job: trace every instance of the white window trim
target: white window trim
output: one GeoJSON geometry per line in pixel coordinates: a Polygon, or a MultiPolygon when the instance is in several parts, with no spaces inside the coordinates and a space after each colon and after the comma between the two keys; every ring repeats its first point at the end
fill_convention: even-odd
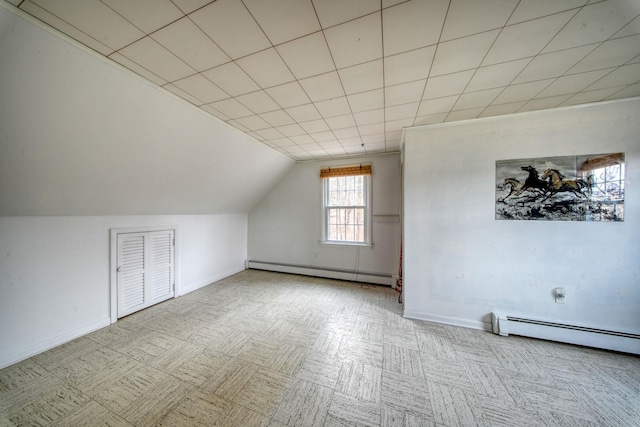
{"type": "Polygon", "coordinates": [[[322,191],[321,189],[322,199],[321,206],[322,210],[321,214],[322,222],[321,238],[319,242],[322,245],[353,246],[373,247],[371,228],[372,216],[371,200],[372,202],[371,191],[372,175],[364,175],[365,197],[365,207],[364,223],[365,242],[348,241],[336,241],[327,239],[328,231],[328,209],[327,205],[328,193],[328,187],[326,183],[329,178],[321,179],[322,191]]]}

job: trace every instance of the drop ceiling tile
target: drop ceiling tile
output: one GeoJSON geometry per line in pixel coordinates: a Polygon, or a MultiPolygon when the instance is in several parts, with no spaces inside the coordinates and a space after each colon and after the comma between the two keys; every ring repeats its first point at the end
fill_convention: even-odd
{"type": "Polygon", "coordinates": [[[274,48],[271,48],[266,50],[256,53],[238,60],[237,63],[249,76],[263,88],[266,88],[290,82],[296,79],[295,78],[274,48]]]}
{"type": "Polygon", "coordinates": [[[429,1],[410,1],[383,10],[384,55],[387,56],[432,45],[438,42],[449,4],[449,0],[431,0],[429,1]]]}
{"type": "Polygon", "coordinates": [[[342,138],[339,140],[340,144],[344,147],[355,146],[361,146],[363,143],[361,137],[357,136],[357,137],[346,138],[342,138]]]}
{"type": "Polygon", "coordinates": [[[445,97],[425,100],[421,101],[417,114],[419,116],[423,116],[432,115],[438,113],[447,113],[452,110],[459,97],[458,95],[445,97]]]}
{"type": "Polygon", "coordinates": [[[383,143],[385,142],[384,125],[382,124],[379,126],[381,127],[381,131],[379,133],[375,134],[367,135],[363,135],[361,138],[363,143],[366,144],[374,144],[383,143]]]}
{"type": "Polygon", "coordinates": [[[152,34],[151,37],[196,70],[201,71],[229,62],[230,58],[197,27],[190,19],[185,17],[158,31],[152,34]]]}
{"type": "Polygon", "coordinates": [[[380,17],[380,13],[376,13],[324,30],[325,36],[335,63],[338,69],[378,59],[382,57],[382,29],[380,17]]]}
{"type": "Polygon", "coordinates": [[[639,55],[632,59],[633,60],[628,61],[628,64],[635,63],[636,63],[640,62],[640,55],[639,55]]]}
{"type": "Polygon", "coordinates": [[[274,45],[280,44],[320,30],[321,29],[311,1],[291,0],[273,0],[266,2],[263,0],[243,0],[244,3],[267,36],[274,45]]]}
{"type": "Polygon", "coordinates": [[[610,100],[612,99],[616,99],[634,97],[640,96],[640,82],[635,84],[629,85],[616,92],[612,95],[606,98],[610,100]]]}
{"type": "Polygon", "coordinates": [[[603,89],[609,87],[622,86],[637,83],[640,79],[640,63],[633,64],[625,65],[616,69],[595,83],[588,87],[589,90],[603,89]]]}
{"type": "Polygon", "coordinates": [[[271,128],[271,125],[264,120],[260,117],[256,115],[252,115],[254,116],[249,116],[235,119],[235,121],[248,129],[256,132],[263,129],[271,128]]]}
{"type": "Polygon", "coordinates": [[[509,85],[531,61],[531,58],[524,59],[478,68],[466,89],[469,92],[505,86],[509,85]]]}
{"type": "Polygon", "coordinates": [[[385,124],[385,129],[387,133],[395,131],[399,131],[407,127],[413,126],[414,121],[414,117],[409,119],[404,119],[392,121],[386,121],[385,124]]]}
{"type": "Polygon", "coordinates": [[[567,72],[570,68],[596,48],[597,44],[593,44],[570,49],[536,56],[518,76],[514,80],[515,84],[528,82],[537,80],[541,80],[560,76],[567,72]]]}
{"type": "Polygon", "coordinates": [[[327,118],[349,114],[351,113],[351,111],[348,103],[346,97],[339,97],[317,102],[316,101],[315,105],[318,110],[323,117],[327,118]]]}
{"type": "Polygon", "coordinates": [[[300,144],[311,143],[315,141],[308,135],[307,134],[296,136],[294,136],[289,138],[297,144],[300,144]]]}
{"type": "Polygon", "coordinates": [[[305,79],[299,81],[306,93],[313,102],[315,102],[332,98],[344,96],[345,95],[339,78],[337,72],[336,71],[305,79]]]}
{"type": "Polygon", "coordinates": [[[619,86],[614,88],[610,88],[602,89],[591,91],[584,91],[576,94],[572,96],[568,99],[560,104],[559,103],[559,107],[582,104],[597,102],[607,99],[611,95],[616,92],[621,88],[619,86]]]}
{"type": "Polygon", "coordinates": [[[302,129],[299,125],[294,123],[294,124],[287,125],[283,126],[276,126],[276,129],[284,135],[288,137],[292,137],[302,135],[306,133],[304,129],[302,129]]]}
{"type": "Polygon", "coordinates": [[[466,120],[474,119],[480,116],[484,109],[485,108],[472,108],[474,109],[461,110],[457,111],[453,111],[449,113],[445,121],[448,122],[466,120]]]}
{"type": "Polygon", "coordinates": [[[177,6],[186,14],[188,14],[204,6],[213,0],[171,0],[177,6]]]}
{"type": "Polygon", "coordinates": [[[387,143],[369,144],[364,147],[367,153],[368,154],[383,153],[391,150],[398,151],[400,144],[400,140],[394,141],[387,143]]]}
{"type": "Polygon", "coordinates": [[[273,140],[274,139],[279,139],[283,137],[283,136],[280,132],[273,128],[267,128],[259,130],[255,132],[267,139],[273,140]]]}
{"type": "Polygon", "coordinates": [[[380,10],[380,0],[374,0],[347,1],[341,0],[313,0],[316,12],[323,28],[331,27],[372,13],[380,10]]]}
{"type": "Polygon", "coordinates": [[[265,89],[265,90],[281,107],[286,108],[310,103],[311,101],[306,94],[298,82],[293,82],[265,89]]]}
{"type": "Polygon", "coordinates": [[[452,0],[447,15],[441,38],[444,41],[479,33],[500,28],[504,26],[518,3],[518,0],[486,0],[480,1],[456,0],[452,0]]]}
{"type": "Polygon", "coordinates": [[[317,119],[319,120],[314,120],[306,122],[300,122],[298,123],[306,132],[311,133],[315,133],[327,131],[331,131],[329,127],[323,119],[317,119]]]}
{"type": "Polygon", "coordinates": [[[640,34],[640,15],[633,20],[629,23],[619,31],[612,36],[616,38],[640,34]]]}
{"type": "MultiPolygon", "coordinates": [[[[163,86],[163,88],[185,100],[190,103],[197,106],[203,106],[203,101],[191,95],[173,84],[170,83],[163,86]]],[[[223,120],[229,120],[228,116],[227,118],[223,120]]],[[[206,109],[206,111],[211,112],[206,109]]]]}
{"type": "Polygon", "coordinates": [[[114,48],[110,47],[106,44],[89,35],[45,10],[29,1],[25,1],[21,4],[20,9],[55,28],[75,40],[104,55],[108,55],[114,52],[114,48]]]}
{"type": "Polygon", "coordinates": [[[118,50],[143,37],[144,33],[99,0],[72,0],[49,2],[38,0],[36,4],[58,18],[77,28],[94,39],[114,50],[118,50]]]}
{"type": "Polygon", "coordinates": [[[350,138],[359,136],[360,134],[357,127],[355,127],[355,119],[354,122],[354,127],[351,127],[339,129],[333,129],[333,132],[337,139],[345,138],[350,138]]]}
{"type": "Polygon", "coordinates": [[[505,104],[492,105],[487,107],[482,113],[479,117],[487,117],[503,115],[512,114],[516,112],[523,106],[526,104],[526,101],[517,102],[505,104]]]}
{"type": "Polygon", "coordinates": [[[267,48],[271,46],[271,44],[242,2],[235,0],[218,0],[188,15],[227,55],[233,59],[237,59],[267,48]]]}
{"type": "Polygon", "coordinates": [[[330,141],[336,140],[334,134],[330,131],[323,131],[325,132],[312,133],[308,134],[317,142],[330,141]]]}
{"type": "Polygon", "coordinates": [[[261,88],[234,62],[230,62],[209,70],[202,73],[205,77],[229,94],[233,96],[236,96],[252,92],[261,88]]]}
{"type": "Polygon", "coordinates": [[[385,108],[385,121],[392,121],[406,119],[414,119],[418,110],[419,102],[414,102],[414,103],[399,105],[385,108]]]}
{"type": "Polygon", "coordinates": [[[545,109],[555,108],[556,107],[570,97],[572,95],[562,95],[560,96],[552,97],[548,98],[534,99],[528,102],[518,110],[518,112],[535,111],[545,109]]]}
{"type": "Polygon", "coordinates": [[[352,114],[347,114],[326,118],[325,120],[329,126],[333,130],[347,128],[352,128],[356,125],[352,114]]]}
{"type": "Polygon", "coordinates": [[[554,36],[572,17],[576,13],[573,11],[569,11],[505,27],[500,34],[484,60],[482,65],[489,65],[537,55],[554,36]]]}
{"type": "Polygon", "coordinates": [[[441,113],[422,116],[418,116],[414,122],[414,126],[421,126],[433,124],[443,123],[448,115],[448,112],[444,113],[441,113]]]}
{"type": "Polygon", "coordinates": [[[164,79],[163,79],[155,74],[117,52],[116,52],[108,56],[110,59],[120,64],[126,68],[143,77],[161,86],[166,84],[168,82],[164,79]]]}
{"type": "Polygon", "coordinates": [[[379,109],[377,110],[373,110],[355,113],[354,112],[354,117],[358,126],[380,123],[384,122],[384,109],[379,109]]]}
{"type": "Polygon", "coordinates": [[[366,63],[338,70],[339,75],[346,94],[352,94],[380,88],[383,87],[383,60],[375,60],[366,63]]]}
{"type": "Polygon", "coordinates": [[[385,136],[387,143],[392,140],[398,140],[400,139],[402,135],[402,131],[400,130],[397,131],[387,132],[386,131],[385,136]]]}
{"type": "Polygon", "coordinates": [[[252,115],[253,113],[243,105],[233,98],[230,98],[225,100],[215,102],[210,104],[211,107],[214,108],[229,117],[233,119],[252,115]]]}
{"type": "Polygon", "coordinates": [[[471,70],[458,73],[429,78],[427,82],[423,99],[441,98],[462,93],[472,77],[474,72],[471,70]]]}
{"type": "Polygon", "coordinates": [[[365,155],[367,154],[363,146],[357,145],[350,145],[344,147],[345,152],[349,155],[354,156],[365,155]]]}
{"type": "Polygon", "coordinates": [[[325,149],[326,153],[333,157],[342,157],[346,155],[346,153],[342,147],[337,147],[335,148],[329,148],[325,149]]]}
{"type": "Polygon", "coordinates": [[[230,120],[226,122],[228,123],[227,124],[234,127],[244,133],[248,132],[250,130],[240,123],[235,120],[230,120]]]}
{"type": "Polygon", "coordinates": [[[284,147],[294,145],[296,144],[288,138],[277,138],[275,139],[271,139],[269,142],[275,147],[284,147]]]}
{"type": "Polygon", "coordinates": [[[300,79],[321,74],[335,70],[335,66],[322,32],[318,32],[275,47],[296,78],[300,79]]]}
{"type": "Polygon", "coordinates": [[[582,90],[595,82],[613,70],[611,69],[606,69],[572,75],[564,76],[557,79],[536,96],[536,98],[543,98],[569,94],[574,94],[582,90]]]}
{"type": "Polygon", "coordinates": [[[321,116],[313,104],[306,104],[303,105],[287,108],[284,110],[298,123],[307,121],[321,119],[321,116]]]}
{"type": "Polygon", "coordinates": [[[503,104],[521,101],[524,101],[532,99],[549,85],[553,83],[556,79],[548,79],[544,80],[508,86],[494,101],[493,104],[503,104]]]}
{"type": "Polygon", "coordinates": [[[265,91],[260,90],[260,91],[253,92],[248,94],[237,96],[235,99],[257,114],[268,112],[280,109],[279,105],[273,101],[265,91]]]}
{"type": "Polygon", "coordinates": [[[384,107],[384,93],[382,89],[375,90],[361,93],[346,96],[353,112],[358,112],[372,110],[382,108],[384,107]]]}
{"type": "Polygon", "coordinates": [[[434,54],[436,49],[435,46],[431,46],[399,54],[385,57],[384,62],[384,79],[386,85],[392,85],[404,83],[427,78],[431,67],[434,54]]]}
{"type": "Polygon", "coordinates": [[[193,69],[162,46],[148,36],[119,51],[124,56],[148,70],[166,80],[170,82],[186,77],[195,73],[193,69]]]}
{"type": "MultiPolygon", "coordinates": [[[[322,148],[326,150],[327,149],[342,148],[342,146],[338,140],[334,139],[326,141],[322,141],[318,143],[322,148]]],[[[342,149],[343,153],[345,152],[342,149]]]]}
{"type": "Polygon", "coordinates": [[[617,39],[609,40],[603,43],[597,48],[568,71],[570,74],[577,73],[622,65],[640,54],[640,35],[626,37],[617,39]]]}
{"type": "Polygon", "coordinates": [[[561,1],[551,0],[521,0],[508,22],[508,25],[516,24],[522,22],[531,20],[581,7],[586,3],[586,0],[565,0],[561,1]]]}
{"type": "Polygon", "coordinates": [[[313,143],[303,144],[299,146],[308,152],[311,151],[321,150],[322,148],[322,146],[316,142],[311,142],[313,143]]]}
{"type": "Polygon", "coordinates": [[[391,106],[415,102],[420,101],[423,95],[425,84],[425,80],[418,80],[418,81],[392,86],[385,87],[385,106],[391,106]]]}
{"type": "Polygon", "coordinates": [[[232,119],[214,108],[209,105],[203,105],[199,107],[201,108],[201,109],[218,118],[223,121],[228,121],[232,119]]]}
{"type": "Polygon", "coordinates": [[[260,117],[274,127],[279,126],[289,125],[294,123],[294,120],[283,110],[277,110],[265,113],[259,115],[260,117]]]}
{"type": "Polygon", "coordinates": [[[623,27],[634,17],[640,12],[640,2],[634,1],[608,1],[586,6],[579,11],[575,16],[553,39],[545,48],[543,53],[545,53],[575,47],[591,43],[600,42],[605,40],[617,32],[623,27]]]}
{"type": "Polygon", "coordinates": [[[23,0],[7,0],[8,2],[8,3],[12,4],[12,5],[17,7],[23,0]]]}
{"type": "Polygon", "coordinates": [[[147,34],[157,30],[179,19],[184,16],[183,12],[178,8],[169,0],[138,0],[134,1],[126,0],[101,0],[101,1],[147,34]]]}
{"type": "Polygon", "coordinates": [[[196,98],[202,101],[200,104],[204,103],[208,104],[217,101],[228,98],[227,94],[200,74],[196,74],[187,78],[175,81],[174,85],[196,98]]]}
{"type": "Polygon", "coordinates": [[[435,76],[462,71],[478,67],[482,62],[500,32],[499,30],[494,30],[483,33],[446,42],[442,42],[438,45],[430,75],[435,76]]]}
{"type": "Polygon", "coordinates": [[[463,93],[459,98],[452,111],[471,109],[473,108],[486,107],[491,104],[494,99],[501,93],[504,88],[495,88],[475,92],[463,93]]]}

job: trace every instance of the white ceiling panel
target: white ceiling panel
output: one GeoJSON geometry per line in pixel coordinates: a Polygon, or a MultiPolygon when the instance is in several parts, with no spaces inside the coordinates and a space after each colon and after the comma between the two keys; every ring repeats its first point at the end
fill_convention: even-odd
{"type": "Polygon", "coordinates": [[[218,0],[188,15],[227,55],[234,59],[239,58],[270,47],[271,44],[242,2],[235,0],[218,0]]]}
{"type": "Polygon", "coordinates": [[[219,87],[232,96],[238,96],[246,93],[255,91],[261,89],[235,62],[231,62],[209,70],[202,73],[205,77],[214,83],[219,87]]]}
{"type": "Polygon", "coordinates": [[[482,62],[500,32],[499,30],[495,30],[454,40],[440,43],[435,54],[430,76],[435,76],[457,72],[477,68],[482,62]]]}
{"type": "Polygon", "coordinates": [[[295,78],[274,48],[271,48],[237,60],[237,64],[262,88],[266,88],[290,82],[295,80],[295,78]]]}
{"type": "Polygon", "coordinates": [[[501,115],[640,95],[640,0],[190,0],[8,0],[20,9],[122,66],[233,127],[296,160],[398,150],[403,127],[501,115]]]}
{"type": "Polygon", "coordinates": [[[518,0],[484,0],[480,1],[472,0],[452,0],[450,4],[442,34],[441,41],[445,41],[500,28],[504,26],[518,3],[518,0]]]}
{"type": "Polygon", "coordinates": [[[126,0],[100,0],[106,5],[147,34],[157,30],[179,19],[184,16],[183,12],[178,8],[169,0],[138,0],[134,1],[126,0]],[[153,9],[153,13],[148,12],[153,9]]]}
{"type": "Polygon", "coordinates": [[[435,46],[431,46],[399,54],[386,57],[384,63],[384,79],[386,85],[394,85],[428,78],[431,68],[433,57],[436,49],[435,46]]]}
{"type": "Polygon", "coordinates": [[[125,57],[153,73],[170,82],[177,80],[196,73],[196,71],[165,48],[150,37],[146,37],[134,43],[119,51],[125,57]]]}
{"type": "Polygon", "coordinates": [[[210,38],[197,27],[189,18],[185,17],[167,26],[152,34],[151,37],[189,65],[198,71],[203,71],[230,61],[230,59],[210,38]]]}
{"type": "Polygon", "coordinates": [[[243,0],[244,3],[267,36],[274,45],[280,44],[320,30],[320,26],[312,4],[310,0],[272,0],[268,1],[260,0],[243,0]],[[284,20],[283,16],[288,16],[284,20]]]}
{"type": "Polygon", "coordinates": [[[381,58],[382,56],[382,32],[381,17],[380,13],[375,13],[328,29],[324,31],[332,56],[337,68],[343,68],[381,58]]]}
{"type": "Polygon", "coordinates": [[[384,44],[384,52],[386,56],[436,44],[439,40],[440,35],[449,4],[448,0],[432,0],[428,1],[413,0],[383,10],[384,44]]]}
{"type": "Polygon", "coordinates": [[[483,65],[489,65],[537,55],[563,26],[573,17],[576,11],[569,11],[506,27],[503,29],[483,62],[483,65]]]}
{"type": "Polygon", "coordinates": [[[358,93],[380,88],[384,87],[383,70],[383,64],[382,60],[376,60],[370,62],[338,70],[339,75],[346,94],[351,94],[358,93]]]}
{"type": "Polygon", "coordinates": [[[277,50],[296,78],[300,79],[324,73],[335,70],[335,66],[322,32],[318,32],[284,44],[277,46],[277,50]]]}

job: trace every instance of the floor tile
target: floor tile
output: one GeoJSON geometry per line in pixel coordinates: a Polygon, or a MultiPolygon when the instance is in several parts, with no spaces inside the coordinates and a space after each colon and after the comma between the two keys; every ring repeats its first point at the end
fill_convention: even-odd
{"type": "Polygon", "coordinates": [[[297,378],[289,388],[285,397],[274,416],[275,419],[289,426],[311,427],[316,426],[320,427],[324,425],[325,419],[333,394],[333,389],[299,379],[297,378]]]}
{"type": "Polygon", "coordinates": [[[354,424],[360,426],[368,426],[375,427],[380,425],[381,417],[381,408],[379,404],[339,392],[335,392],[329,410],[329,415],[333,417],[332,424],[334,425],[341,421],[346,421],[347,424],[354,424]]]}
{"type": "Polygon", "coordinates": [[[288,388],[294,379],[275,371],[263,368],[258,370],[249,377],[243,385],[234,385],[235,390],[232,392],[226,392],[225,397],[234,402],[254,411],[272,418],[283,399],[288,388]]]}
{"type": "Polygon", "coordinates": [[[336,387],[337,390],[344,394],[358,398],[364,401],[379,403],[381,401],[382,383],[382,369],[374,366],[368,365],[353,361],[345,361],[342,365],[342,369],[340,373],[336,387]]]}
{"type": "Polygon", "coordinates": [[[422,378],[424,377],[423,369],[420,358],[420,352],[416,350],[394,345],[384,345],[383,354],[384,358],[383,365],[383,369],[410,376],[422,378]]]}

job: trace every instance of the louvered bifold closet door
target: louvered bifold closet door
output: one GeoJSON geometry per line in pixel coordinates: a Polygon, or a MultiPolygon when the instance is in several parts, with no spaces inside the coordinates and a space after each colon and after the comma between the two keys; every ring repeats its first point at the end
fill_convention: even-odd
{"type": "Polygon", "coordinates": [[[173,297],[174,293],[174,230],[169,230],[160,231],[118,234],[117,241],[117,292],[118,318],[122,317],[173,297]]]}
{"type": "Polygon", "coordinates": [[[151,305],[163,301],[174,296],[174,253],[173,248],[174,234],[173,230],[166,230],[150,233],[150,263],[149,286],[151,297],[151,305]]]}

